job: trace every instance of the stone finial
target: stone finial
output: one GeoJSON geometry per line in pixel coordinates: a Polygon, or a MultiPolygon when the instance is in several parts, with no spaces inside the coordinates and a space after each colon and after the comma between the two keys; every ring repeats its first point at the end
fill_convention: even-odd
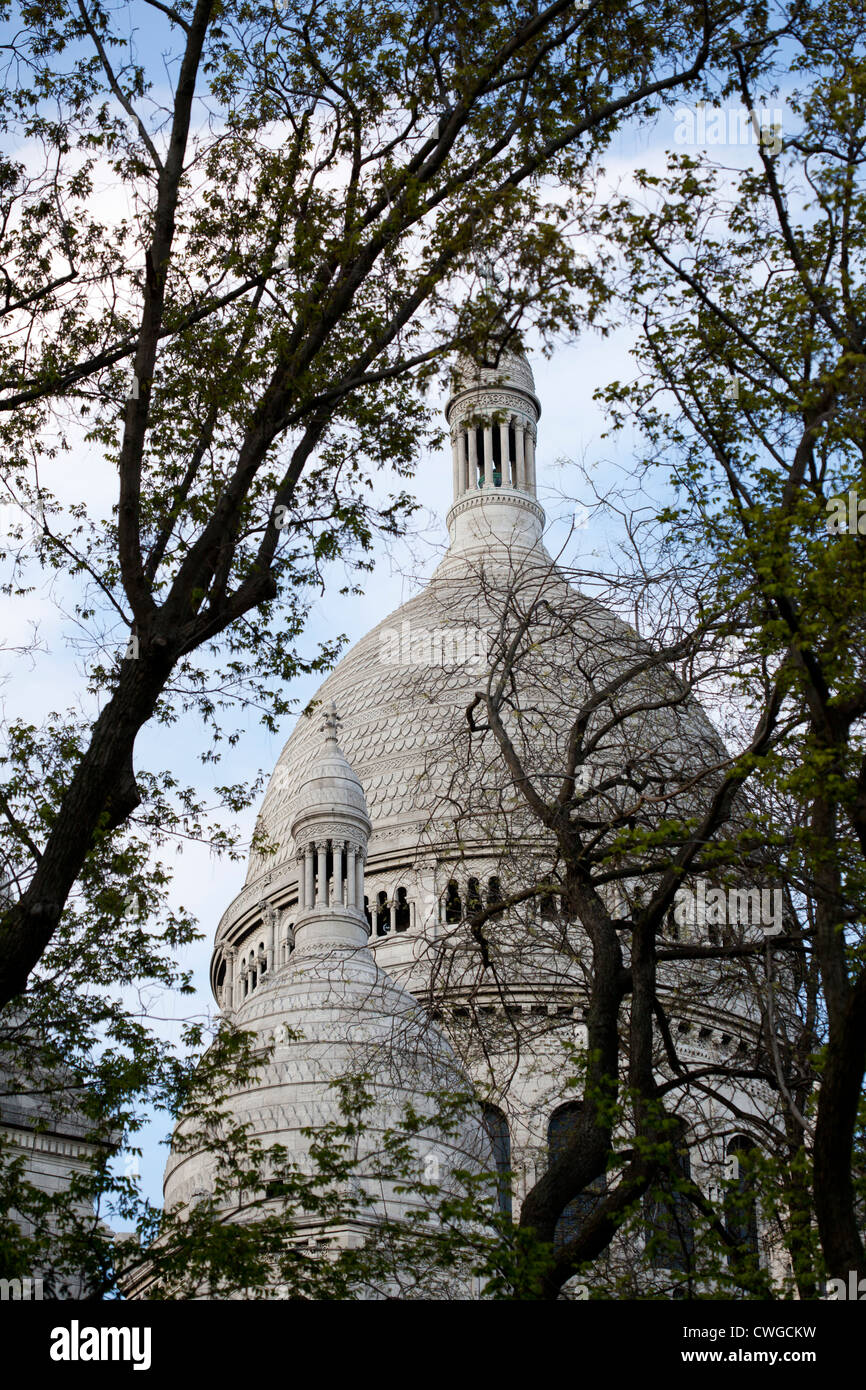
{"type": "Polygon", "coordinates": [[[338,741],[338,732],[341,721],[336,709],[335,703],[332,699],[329,706],[323,712],[320,726],[326,737],[326,743],[336,745],[338,741]]]}
{"type": "Polygon", "coordinates": [[[498,284],[494,261],[490,256],[484,256],[479,261],[477,267],[479,277],[489,293],[493,293],[498,288],[498,284]]]}

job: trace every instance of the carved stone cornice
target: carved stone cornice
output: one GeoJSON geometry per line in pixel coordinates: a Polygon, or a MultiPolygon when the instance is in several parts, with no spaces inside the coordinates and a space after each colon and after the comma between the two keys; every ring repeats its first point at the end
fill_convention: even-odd
{"type": "Polygon", "coordinates": [[[446,415],[449,426],[456,424],[459,428],[468,420],[486,411],[504,409],[518,409],[521,414],[526,416],[533,426],[537,424],[540,414],[540,406],[536,398],[518,387],[504,386],[500,388],[491,388],[462,392],[450,402],[446,415]]]}
{"type": "Polygon", "coordinates": [[[453,519],[472,509],[486,505],[489,501],[504,504],[523,510],[533,515],[543,524],[545,519],[544,511],[538,502],[528,494],[509,488],[485,488],[463,494],[450,508],[446,519],[449,525],[453,519]]]}

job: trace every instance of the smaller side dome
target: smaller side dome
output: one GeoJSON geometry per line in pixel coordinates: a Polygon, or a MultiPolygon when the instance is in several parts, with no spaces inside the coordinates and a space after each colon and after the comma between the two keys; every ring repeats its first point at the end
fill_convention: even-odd
{"type": "MultiPolygon", "coordinates": [[[[480,1107],[471,1103],[455,1122],[448,1109],[440,1120],[439,1100],[472,1093],[472,1084],[454,1049],[412,995],[379,967],[369,947],[364,905],[364,863],[370,827],[362,785],[337,744],[338,716],[333,702],[323,715],[324,748],[301,789],[291,825],[299,861],[299,897],[294,949],[283,968],[265,971],[262,982],[233,1010],[233,1023],[253,1035],[263,1054],[259,1074],[236,1084],[224,1101],[234,1121],[263,1146],[266,1162],[261,1178],[278,1182],[283,1153],[296,1170],[313,1176],[317,1167],[311,1135],[329,1125],[343,1126],[347,1118],[340,1103],[339,1084],[352,1076],[362,1078],[371,1104],[356,1140],[356,1167],[346,1184],[347,1214],[334,1243],[356,1242],[383,1216],[399,1221],[428,1211],[430,1186],[445,1196],[460,1196],[463,1173],[491,1174],[496,1165],[480,1107]],[[409,1191],[382,1163],[387,1137],[409,1120],[407,1172],[422,1177],[425,1190],[409,1191]],[[269,1163],[271,1146],[280,1160],[269,1163]]],[[[166,1206],[189,1209],[201,1196],[215,1192],[220,1161],[212,1136],[194,1114],[177,1124],[164,1183],[166,1206]]],[[[444,1298],[471,1294],[471,1271],[448,1271],[444,1298]]],[[[300,1235],[319,1230],[322,1223],[313,1211],[295,1217],[300,1235]]],[[[228,1219],[253,1220],[258,1206],[243,1210],[243,1200],[228,1219]]],[[[266,1185],[255,1203],[271,1201],[266,1185]]],[[[140,1283],[146,1297],[147,1275],[140,1283]]]]}
{"type": "Polygon", "coordinates": [[[341,812],[367,823],[369,832],[369,820],[365,796],[361,783],[339,746],[338,739],[339,716],[332,700],[322,716],[321,727],[325,735],[325,746],[298,792],[292,824],[292,833],[318,814],[330,817],[341,812]]]}
{"type": "Polygon", "coordinates": [[[452,375],[452,399],[464,392],[493,386],[516,389],[530,394],[534,399],[540,415],[540,405],[535,394],[534,376],[525,354],[502,350],[497,362],[480,363],[465,354],[461,354],[456,361],[452,375]]]}
{"type": "Polygon", "coordinates": [[[333,701],[323,714],[324,750],[301,787],[290,827],[298,861],[299,879],[298,913],[295,925],[295,949],[300,952],[341,947],[357,948],[366,945],[367,925],[364,910],[364,863],[372,827],[361,783],[339,747],[337,736],[339,718],[333,701]]]}

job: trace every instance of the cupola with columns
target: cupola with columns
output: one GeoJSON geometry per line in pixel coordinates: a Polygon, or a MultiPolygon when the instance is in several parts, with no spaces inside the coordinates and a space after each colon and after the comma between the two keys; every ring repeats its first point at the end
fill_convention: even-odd
{"type": "Polygon", "coordinates": [[[541,409],[529,364],[524,356],[502,350],[495,364],[478,364],[464,356],[459,359],[454,370],[452,392],[445,410],[451,434],[454,501],[447,517],[452,543],[459,548],[488,542],[491,538],[530,548],[539,543],[545,515],[536,498],[536,438],[541,409]]]}
{"type": "Polygon", "coordinates": [[[323,946],[359,947],[367,945],[368,929],[364,911],[364,866],[371,826],[362,785],[338,745],[339,716],[332,702],[323,715],[324,749],[299,792],[290,828],[298,860],[298,912],[294,929],[295,952],[303,952],[323,946]]]}

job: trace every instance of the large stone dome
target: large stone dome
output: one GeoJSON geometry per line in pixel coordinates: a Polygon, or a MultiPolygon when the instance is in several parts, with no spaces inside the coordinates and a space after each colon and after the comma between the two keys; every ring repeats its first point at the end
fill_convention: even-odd
{"type": "MultiPolygon", "coordinates": [[[[574,1049],[585,1049],[589,931],[560,891],[554,859],[564,828],[576,823],[601,860],[622,854],[598,889],[613,923],[635,911],[658,868],[651,856],[658,819],[698,822],[727,758],[717,732],[678,676],[621,616],[572,584],[546,551],[536,481],[536,427],[540,410],[526,359],[514,355],[493,368],[459,363],[446,413],[451,433],[454,501],[447,516],[451,546],[427,585],[358,641],[319,687],[312,709],[336,706],[341,717],[340,746],[358,781],[345,781],[345,764],[322,767],[317,715],[300,715],[267,787],[245,885],[218,925],[212,967],[214,994],[234,1021],[273,1037],[284,1019],[303,1015],[308,1043],[299,1051],[280,1041],[273,1085],[286,1114],[267,1113],[267,1086],[239,1100],[264,1134],[300,1108],[308,1124],[334,1116],[321,1097],[330,1066],[344,1067],[343,1045],[357,1044],[368,1061],[403,1053],[409,1060],[407,1086],[380,1070],[381,1089],[408,1095],[432,1070],[470,1076],[496,1144],[499,1172],[514,1168],[518,1193],[545,1171],[551,1117],[573,1101],[574,1049]],[[356,911],[365,950],[311,980],[303,960],[316,931],[308,923],[313,873],[356,911]],[[334,783],[346,801],[341,825],[317,828],[315,808],[297,815],[311,787],[334,783]],[[495,712],[477,699],[488,683],[500,680],[506,651],[519,665],[506,675],[510,695],[496,707],[507,739],[495,738],[485,721],[495,712]],[[411,997],[423,1002],[450,1041],[433,1059],[411,997]],[[531,779],[540,798],[556,802],[556,835],[548,832],[522,792],[531,779]],[[344,997],[357,1024],[345,1040],[330,1005],[344,997]],[[617,848],[624,826],[646,834],[647,851],[617,848]],[[371,833],[357,837],[358,787],[363,789],[371,833]],[[478,942],[474,920],[479,905],[493,910],[478,942]],[[396,1034],[408,1027],[405,1048],[395,1046],[396,1034]]],[[[714,966],[683,967],[672,957],[659,986],[684,1056],[700,1064],[756,1044],[758,1027],[714,966]]],[[[457,1146],[473,1151],[479,1134],[467,1131],[457,1146]]]]}
{"type": "MultiPolygon", "coordinates": [[[[466,710],[487,674],[505,608],[536,601],[543,592],[550,614],[558,614],[533,680],[541,720],[526,750],[534,765],[551,777],[564,765],[566,736],[575,709],[593,683],[607,680],[645,650],[637,634],[617,615],[571,586],[545,550],[542,539],[543,512],[536,498],[531,440],[537,415],[531,372],[524,357],[504,354],[498,369],[459,363],[448,411],[454,432],[456,498],[447,516],[452,545],[427,586],[366,634],[338,664],[316,693],[313,709],[336,702],[341,716],[340,742],[362,786],[372,823],[367,870],[373,892],[393,900],[399,866],[448,859],[448,819],[454,820],[457,801],[471,802],[479,785],[478,767],[466,762],[466,710]],[[468,453],[493,461],[476,483],[467,463],[468,453]],[[497,392],[476,381],[486,373],[510,383],[497,392]],[[492,409],[494,424],[475,428],[475,410],[492,409]],[[507,423],[499,418],[511,398],[520,402],[507,423]],[[544,666],[557,675],[545,680],[544,666]]],[[[252,852],[245,885],[218,927],[213,982],[219,991],[220,949],[246,937],[269,901],[291,910],[299,873],[290,820],[302,785],[311,777],[319,751],[315,717],[301,715],[280,756],[262,804],[258,828],[272,852],[252,852]]],[[[641,713],[596,751],[596,761],[626,760],[631,738],[650,767],[704,765],[716,760],[721,743],[696,703],[669,699],[666,708],[641,713]]],[[[413,925],[431,921],[436,906],[429,898],[413,907],[413,925]]],[[[659,669],[652,678],[670,694],[673,676],[659,669]]]]}
{"type": "MultiPolygon", "coordinates": [[[[245,1124],[265,1149],[279,1143],[302,1172],[311,1172],[310,1138],[301,1131],[345,1123],[334,1083],[363,1073],[374,1103],[365,1126],[365,1149],[375,1154],[386,1130],[400,1127],[407,1104],[422,1114],[435,1115],[434,1094],[467,1090],[467,1080],[451,1047],[410,994],[378,968],[369,949],[332,947],[295,951],[287,967],[264,980],[235,1013],[234,1023],[273,1049],[270,1060],[261,1067],[255,1082],[226,1097],[235,1124],[245,1124]]],[[[433,1152],[437,1176],[444,1187],[454,1167],[488,1171],[493,1167],[489,1141],[479,1115],[469,1113],[454,1133],[440,1133],[434,1123],[416,1141],[420,1161],[433,1152]]],[[[189,1204],[197,1195],[213,1191],[216,1160],[212,1148],[179,1146],[176,1139],[165,1173],[164,1192],[167,1207],[189,1204]]],[[[369,1176],[364,1184],[392,1216],[398,1216],[407,1204],[369,1176]]],[[[177,1130],[180,1137],[191,1132],[183,1121],[177,1130]]]]}

